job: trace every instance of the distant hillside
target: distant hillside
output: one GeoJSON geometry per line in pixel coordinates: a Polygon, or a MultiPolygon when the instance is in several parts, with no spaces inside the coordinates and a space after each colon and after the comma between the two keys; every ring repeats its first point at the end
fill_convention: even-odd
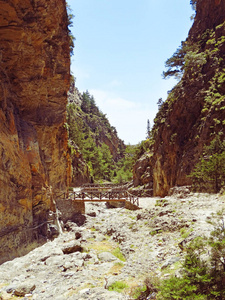
{"type": "Polygon", "coordinates": [[[168,69],[164,73],[165,77],[174,75],[181,78],[178,84],[172,89],[167,99],[162,105],[156,117],[150,140],[146,141],[149,145],[148,150],[138,161],[134,169],[134,181],[135,185],[141,185],[145,184],[153,188],[153,194],[163,196],[167,194],[170,188],[176,185],[180,186],[190,184],[191,180],[187,175],[191,173],[203,152],[204,145],[208,145],[218,135],[222,141],[225,136],[225,2],[218,0],[196,0],[191,2],[196,11],[194,22],[186,41],[182,43],[175,53],[166,63],[168,69]]]}
{"type": "Polygon", "coordinates": [[[116,174],[117,169],[116,164],[118,161],[124,157],[125,147],[124,142],[118,138],[116,128],[111,126],[105,114],[100,111],[96,104],[93,96],[87,91],[81,95],[73,82],[69,93],[67,111],[67,120],[72,160],[73,160],[73,172],[72,185],[79,185],[86,182],[97,180],[106,180],[110,181],[116,174]]]}

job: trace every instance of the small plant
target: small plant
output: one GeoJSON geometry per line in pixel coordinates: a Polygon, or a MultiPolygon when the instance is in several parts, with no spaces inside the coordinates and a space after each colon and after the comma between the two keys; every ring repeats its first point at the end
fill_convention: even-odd
{"type": "Polygon", "coordinates": [[[113,249],[111,253],[116,257],[122,261],[124,261],[125,263],[126,259],[122,253],[119,247],[118,247],[114,249],[114,251],[113,249]]]}
{"type": "Polygon", "coordinates": [[[124,289],[129,287],[126,282],[122,281],[117,281],[113,283],[113,284],[108,287],[109,292],[110,291],[113,291],[121,293],[124,289]]]}
{"type": "Polygon", "coordinates": [[[187,230],[187,229],[183,227],[183,228],[180,229],[180,233],[182,238],[184,239],[188,237],[193,230],[192,228],[189,230],[187,230]]]}
{"type": "Polygon", "coordinates": [[[150,235],[154,236],[155,235],[159,233],[162,233],[162,230],[154,230],[150,232],[150,235]]]}
{"type": "Polygon", "coordinates": [[[135,222],[134,222],[129,225],[129,229],[132,229],[135,224],[135,222]]]}
{"type": "Polygon", "coordinates": [[[166,205],[167,201],[166,199],[158,199],[157,201],[156,199],[156,203],[155,206],[159,206],[162,207],[166,205]]]}

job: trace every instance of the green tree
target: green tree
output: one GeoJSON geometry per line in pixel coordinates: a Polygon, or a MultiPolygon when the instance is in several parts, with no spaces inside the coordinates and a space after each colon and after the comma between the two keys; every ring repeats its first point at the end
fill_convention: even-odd
{"type": "Polygon", "coordinates": [[[164,102],[162,98],[158,98],[160,99],[157,101],[158,108],[160,109],[162,106],[164,102]]]}
{"type": "Polygon", "coordinates": [[[100,148],[100,150],[102,154],[102,174],[101,174],[104,179],[110,181],[111,181],[113,176],[114,170],[114,165],[113,158],[110,151],[109,147],[108,147],[104,142],[100,148]]]}
{"type": "Polygon", "coordinates": [[[67,23],[69,35],[70,41],[70,53],[71,57],[74,53],[73,54],[74,44],[75,40],[76,40],[74,36],[71,31],[70,27],[73,27],[73,20],[74,16],[72,12],[72,10],[68,3],[66,1],[67,15],[67,23]]]}
{"type": "Polygon", "coordinates": [[[184,62],[185,64],[184,58],[187,52],[187,42],[183,42],[182,40],[181,45],[176,51],[171,58],[170,58],[165,62],[165,66],[167,69],[167,71],[164,71],[163,74],[163,78],[165,79],[168,77],[174,76],[177,78],[181,78],[179,77],[183,74],[184,68],[184,62]]]}
{"type": "Polygon", "coordinates": [[[147,134],[146,138],[149,139],[151,134],[150,135],[151,129],[149,118],[147,121],[147,134]]]}
{"type": "Polygon", "coordinates": [[[83,156],[83,157],[87,164],[91,175],[94,180],[106,180],[111,181],[113,177],[117,175],[118,168],[116,166],[116,160],[123,156],[124,143],[120,140],[119,140],[116,158],[114,160],[109,147],[104,142],[112,138],[117,138],[117,133],[115,127],[111,126],[105,114],[102,113],[97,106],[94,97],[87,91],[82,94],[82,101],[80,107],[74,103],[67,105],[67,120],[69,137],[78,147],[83,156]]]}
{"type": "Polygon", "coordinates": [[[225,181],[225,141],[221,139],[219,134],[211,141],[210,145],[204,147],[204,151],[202,156],[201,156],[200,160],[196,165],[193,171],[190,175],[192,179],[194,188],[200,190],[204,190],[218,193],[224,185],[225,181]]]}

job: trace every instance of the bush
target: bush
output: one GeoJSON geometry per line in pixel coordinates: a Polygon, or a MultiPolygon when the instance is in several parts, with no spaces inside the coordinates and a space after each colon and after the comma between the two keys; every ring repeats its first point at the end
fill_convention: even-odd
{"type": "Polygon", "coordinates": [[[194,189],[201,191],[215,192],[215,193],[219,192],[224,185],[225,181],[225,141],[221,141],[220,135],[217,135],[211,142],[209,146],[205,146],[203,154],[200,158],[199,162],[196,165],[193,171],[190,175],[192,179],[194,189]]]}
{"type": "Polygon", "coordinates": [[[159,292],[156,299],[180,300],[187,299],[191,300],[196,299],[225,299],[225,288],[224,284],[225,276],[225,234],[224,217],[223,212],[221,212],[212,215],[210,222],[214,227],[214,228],[209,239],[199,237],[192,241],[186,250],[186,254],[182,270],[181,277],[172,276],[172,277],[163,281],[158,287],[159,292]]]}

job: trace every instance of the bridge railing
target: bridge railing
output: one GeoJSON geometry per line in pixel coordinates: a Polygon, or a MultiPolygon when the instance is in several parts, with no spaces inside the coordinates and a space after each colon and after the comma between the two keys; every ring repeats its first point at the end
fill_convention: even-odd
{"type": "Polygon", "coordinates": [[[61,193],[55,193],[55,198],[64,200],[69,199],[75,201],[92,201],[90,200],[97,201],[129,201],[133,204],[139,206],[139,199],[138,197],[133,195],[126,190],[121,190],[118,189],[114,190],[110,190],[102,191],[94,190],[75,192],[77,191],[72,191],[61,193]]]}

